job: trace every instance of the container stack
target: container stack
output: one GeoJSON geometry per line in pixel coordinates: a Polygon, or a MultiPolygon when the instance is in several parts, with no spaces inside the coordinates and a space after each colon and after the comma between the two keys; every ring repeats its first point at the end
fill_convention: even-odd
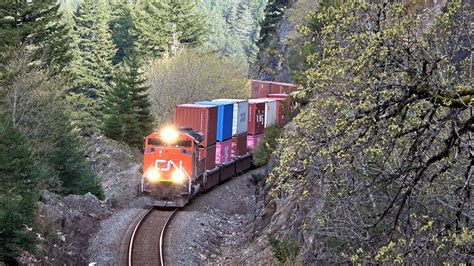
{"type": "Polygon", "coordinates": [[[199,159],[200,157],[206,171],[216,168],[216,146],[217,132],[218,110],[217,106],[213,105],[183,104],[176,106],[174,117],[175,126],[181,128],[190,128],[204,132],[204,139],[200,144],[202,147],[199,152],[199,159]]]}
{"type": "Polygon", "coordinates": [[[290,96],[287,94],[282,94],[270,94],[268,95],[268,99],[272,99],[277,101],[277,108],[276,112],[277,122],[280,126],[282,126],[288,122],[290,118],[290,114],[292,113],[293,109],[293,103],[290,96]]]}
{"type": "Polygon", "coordinates": [[[200,102],[196,102],[195,104],[203,106],[215,106],[217,109],[217,115],[216,144],[216,152],[215,163],[219,165],[224,164],[230,163],[232,160],[232,132],[233,126],[232,124],[234,115],[233,114],[234,106],[233,102],[225,101],[204,101],[200,102]]]}
{"type": "Polygon", "coordinates": [[[277,101],[274,99],[265,98],[261,99],[249,99],[249,132],[247,136],[247,147],[250,149],[254,149],[263,138],[265,129],[277,123],[277,101]]]}
{"type": "Polygon", "coordinates": [[[267,95],[271,93],[271,82],[269,81],[252,80],[252,98],[263,98],[267,97],[267,95]]]}
{"type": "Polygon", "coordinates": [[[277,82],[270,82],[270,90],[269,94],[289,94],[297,90],[297,89],[296,85],[287,83],[277,82]]]}
{"type": "Polygon", "coordinates": [[[248,151],[247,148],[247,134],[248,128],[249,108],[249,104],[247,100],[237,99],[217,99],[212,102],[233,102],[232,139],[232,156],[233,158],[246,155],[248,151]]]}

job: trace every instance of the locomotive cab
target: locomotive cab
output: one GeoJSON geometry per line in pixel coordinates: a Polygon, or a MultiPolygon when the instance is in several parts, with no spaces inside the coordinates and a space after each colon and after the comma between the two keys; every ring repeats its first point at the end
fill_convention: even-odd
{"type": "Polygon", "coordinates": [[[141,187],[141,191],[146,197],[147,205],[166,207],[181,207],[185,205],[191,197],[199,191],[200,187],[198,177],[202,176],[203,170],[199,156],[199,144],[204,138],[203,133],[186,128],[180,129],[167,128],[149,135],[145,138],[145,146],[143,172],[141,187]]]}

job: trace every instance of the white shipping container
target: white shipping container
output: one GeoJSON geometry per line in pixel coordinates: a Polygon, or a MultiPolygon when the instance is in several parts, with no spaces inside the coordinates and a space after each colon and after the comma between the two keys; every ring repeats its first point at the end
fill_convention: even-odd
{"type": "Polygon", "coordinates": [[[265,104],[265,128],[267,128],[277,123],[277,101],[275,100],[270,99],[266,98],[267,99],[250,99],[249,102],[252,103],[264,102],[265,104]]]}
{"type": "Polygon", "coordinates": [[[234,103],[233,110],[233,124],[232,133],[233,135],[237,135],[242,133],[247,132],[248,126],[248,102],[247,100],[237,99],[217,99],[211,101],[227,101],[232,102],[234,103]]]}

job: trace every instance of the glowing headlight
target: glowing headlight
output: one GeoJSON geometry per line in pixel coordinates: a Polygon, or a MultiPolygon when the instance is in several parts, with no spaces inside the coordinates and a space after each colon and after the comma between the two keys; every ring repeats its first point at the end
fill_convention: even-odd
{"type": "Polygon", "coordinates": [[[182,171],[178,170],[172,173],[172,178],[173,182],[182,183],[185,179],[185,175],[182,171]]]}
{"type": "Polygon", "coordinates": [[[159,172],[154,168],[150,168],[146,173],[145,177],[151,182],[157,182],[160,178],[160,172],[159,172]]]}
{"type": "Polygon", "coordinates": [[[168,127],[161,130],[160,134],[163,141],[169,144],[175,143],[179,136],[179,132],[174,129],[170,127],[168,127]]]}

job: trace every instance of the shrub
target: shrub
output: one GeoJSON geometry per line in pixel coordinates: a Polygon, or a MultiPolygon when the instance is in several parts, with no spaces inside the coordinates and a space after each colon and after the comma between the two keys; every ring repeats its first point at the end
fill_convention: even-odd
{"type": "Polygon", "coordinates": [[[272,153],[276,147],[277,138],[279,137],[280,129],[280,125],[274,125],[265,129],[265,135],[263,140],[259,143],[255,149],[254,153],[253,162],[257,167],[267,164],[270,158],[272,153]]]}
{"type": "Polygon", "coordinates": [[[271,248],[273,257],[279,261],[280,263],[284,263],[287,261],[291,261],[295,259],[298,254],[299,250],[299,245],[297,241],[288,237],[286,237],[281,240],[276,239],[272,234],[268,238],[271,248]]]}

